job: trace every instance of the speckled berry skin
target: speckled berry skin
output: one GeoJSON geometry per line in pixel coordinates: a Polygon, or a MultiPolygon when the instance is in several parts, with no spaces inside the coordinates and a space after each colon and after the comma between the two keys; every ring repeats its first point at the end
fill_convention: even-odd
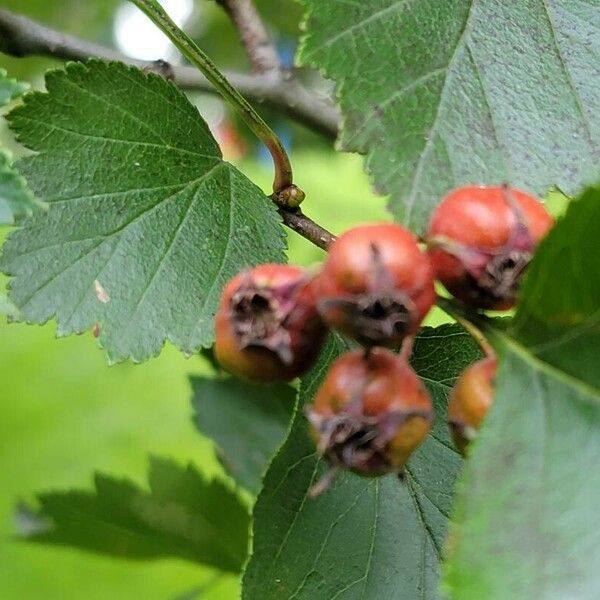
{"type": "Polygon", "coordinates": [[[398,225],[385,223],[359,226],[345,232],[332,246],[317,282],[319,297],[319,310],[328,325],[367,346],[397,347],[406,336],[416,333],[435,300],[433,271],[427,254],[421,251],[415,238],[410,232],[398,225]]]}
{"type": "Polygon", "coordinates": [[[476,308],[503,310],[511,308],[515,304],[522,274],[537,245],[553,225],[554,221],[545,208],[536,198],[522,191],[501,186],[467,186],[458,189],[447,195],[432,214],[427,234],[427,240],[430,246],[429,252],[436,277],[452,295],[469,305],[476,308]]]}
{"type": "Polygon", "coordinates": [[[430,397],[422,382],[404,359],[390,351],[382,348],[375,348],[368,355],[363,351],[353,351],[342,356],[333,363],[311,406],[306,409],[312,428],[312,433],[320,452],[325,455],[333,466],[348,469],[365,476],[374,476],[401,471],[411,453],[420,445],[429,432],[433,418],[433,410],[430,397]]]}

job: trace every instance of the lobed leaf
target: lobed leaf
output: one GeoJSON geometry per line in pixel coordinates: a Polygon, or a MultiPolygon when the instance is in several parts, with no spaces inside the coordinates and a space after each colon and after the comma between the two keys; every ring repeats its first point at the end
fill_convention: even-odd
{"type": "Polygon", "coordinates": [[[17,514],[21,532],[29,541],[78,547],[90,551],[136,559],[144,559],[173,556],[205,564],[228,572],[239,573],[247,552],[249,518],[246,508],[234,493],[217,480],[206,482],[191,465],[184,469],[170,461],[152,458],[149,475],[150,491],[145,491],[128,481],[95,474],[95,492],[77,491],[44,493],[38,496],[40,507],[37,511],[22,507],[17,514]]]}
{"type": "Polygon", "coordinates": [[[191,381],[193,392],[192,402],[195,410],[194,419],[199,431],[215,441],[219,458],[226,471],[242,486],[254,493],[258,493],[263,474],[273,454],[284,439],[289,427],[297,393],[295,389],[286,384],[268,385],[251,384],[234,378],[216,379],[193,377],[191,381]]]}
{"type": "Polygon", "coordinates": [[[571,196],[596,178],[600,155],[600,94],[598,24],[599,0],[532,0],[522,2],[459,0],[454,2],[435,0],[346,0],[342,2],[302,0],[306,10],[305,35],[298,59],[301,64],[315,66],[335,81],[344,120],[340,141],[341,148],[366,154],[366,168],[380,191],[391,196],[390,207],[396,219],[416,229],[423,229],[430,213],[445,193],[462,184],[506,182],[542,195],[554,184],[571,196]]]}
{"type": "Polygon", "coordinates": [[[122,64],[91,61],[85,64],[70,63],[65,70],[49,72],[46,78],[47,93],[27,94],[23,105],[11,112],[8,119],[20,142],[38,154],[22,159],[18,166],[36,195],[50,204],[49,213],[36,215],[7,239],[0,267],[13,278],[10,284],[10,297],[20,310],[23,320],[40,324],[55,317],[59,336],[82,331],[100,324],[100,340],[112,361],[130,358],[138,362],[158,353],[167,339],[189,354],[211,343],[214,337],[213,318],[223,283],[246,265],[284,260],[284,236],[274,204],[237,169],[223,161],[218,146],[194,106],[171,82],[122,64]]]}
{"type": "Polygon", "coordinates": [[[0,315],[5,315],[11,317],[16,316],[18,312],[16,308],[7,298],[4,293],[0,293],[0,315]]]}
{"type": "Polygon", "coordinates": [[[414,365],[430,390],[437,412],[437,420],[430,436],[409,462],[404,482],[394,475],[367,480],[351,473],[341,473],[331,488],[315,499],[308,497],[309,490],[327,468],[316,456],[301,406],[312,399],[331,361],[348,347],[337,336],[327,346],[314,370],[302,380],[299,404],[289,437],[273,460],[264,478],[264,486],[254,509],[253,554],[246,568],[243,580],[245,599],[295,598],[378,599],[440,598],[438,586],[442,547],[452,500],[452,489],[461,461],[451,443],[445,420],[448,390],[457,374],[480,354],[470,339],[458,326],[445,325],[436,329],[425,328],[417,340],[414,351],[414,365]]]}
{"type": "Polygon", "coordinates": [[[0,68],[0,107],[8,103],[18,97],[29,88],[28,84],[21,82],[9,77],[6,70],[0,68]]]}
{"type": "Polygon", "coordinates": [[[28,187],[25,181],[15,170],[11,165],[8,154],[0,149],[0,225],[12,225],[24,218],[33,214],[33,211],[39,209],[40,205],[28,187]]]}

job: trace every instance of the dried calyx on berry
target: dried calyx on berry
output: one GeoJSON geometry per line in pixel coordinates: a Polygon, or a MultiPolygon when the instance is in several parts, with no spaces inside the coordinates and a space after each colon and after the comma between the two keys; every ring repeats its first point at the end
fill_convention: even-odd
{"type": "Polygon", "coordinates": [[[469,443],[475,438],[483,420],[493,400],[494,390],[494,381],[497,369],[497,361],[495,357],[487,357],[469,366],[459,377],[451,393],[448,408],[448,421],[454,442],[458,450],[465,456],[469,443]]]}
{"type": "Polygon", "coordinates": [[[318,308],[327,324],[366,346],[378,346],[397,347],[406,336],[415,334],[435,300],[433,271],[427,255],[420,250],[414,236],[404,228],[393,224],[376,224],[356,227],[345,232],[332,246],[318,280],[320,299],[318,308]]]}
{"type": "Polygon", "coordinates": [[[403,357],[381,348],[376,348],[369,352],[355,351],[345,354],[334,362],[312,405],[306,407],[306,412],[319,453],[325,456],[334,469],[348,469],[365,476],[372,476],[401,471],[409,456],[420,444],[429,432],[434,415],[430,396],[421,381],[403,357]]]}
{"type": "Polygon", "coordinates": [[[503,310],[510,308],[515,304],[523,273],[533,254],[536,246],[553,225],[553,220],[544,207],[537,199],[521,191],[504,186],[486,187],[469,186],[457,189],[444,198],[432,215],[427,236],[429,252],[436,276],[453,296],[476,308],[503,310]]]}
{"type": "Polygon", "coordinates": [[[215,353],[218,361],[228,371],[246,379],[265,382],[289,380],[302,374],[311,366],[323,343],[326,330],[316,308],[313,279],[302,269],[292,266],[267,264],[240,273],[225,286],[216,318],[216,334],[215,353]]]}

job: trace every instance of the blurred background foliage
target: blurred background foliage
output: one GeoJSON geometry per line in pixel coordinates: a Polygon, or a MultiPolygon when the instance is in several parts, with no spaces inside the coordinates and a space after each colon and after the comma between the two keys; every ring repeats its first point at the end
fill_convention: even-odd
{"type": "MultiPolygon", "coordinates": [[[[110,368],[91,334],[55,340],[53,323],[40,327],[8,323],[0,316],[0,399],[3,409],[0,424],[0,599],[5,600],[37,599],[54,600],[124,598],[171,599],[188,590],[199,592],[196,597],[222,599],[238,597],[236,577],[219,575],[212,570],[178,560],[135,562],[84,553],[73,549],[31,545],[15,540],[12,514],[16,499],[33,500],[35,491],[90,487],[94,470],[130,478],[144,486],[149,454],[193,462],[208,476],[224,477],[209,442],[197,433],[192,423],[188,374],[201,373],[206,368],[199,357],[186,358],[169,346],[159,357],[142,365],[122,364],[110,368]]],[[[306,212],[337,233],[353,223],[386,218],[383,199],[373,197],[359,157],[335,153],[330,143],[260,107],[262,113],[288,143],[299,182],[307,193],[306,212]]],[[[0,7],[32,18],[55,28],[109,46],[118,47],[118,27],[136,11],[130,4],[116,0],[0,0],[0,7]]],[[[270,187],[271,167],[266,156],[247,133],[213,96],[196,95],[192,98],[211,125],[229,158],[239,163],[242,170],[266,190],[270,187]]],[[[185,26],[223,69],[247,70],[247,60],[226,15],[213,0],[195,0],[185,26]]],[[[286,63],[291,64],[299,31],[301,8],[294,0],[257,0],[256,4],[263,15],[286,63]]],[[[17,59],[0,54],[0,67],[37,88],[42,89],[44,70],[61,66],[59,61],[35,57],[17,59]]],[[[289,259],[307,265],[322,259],[322,252],[292,232],[289,239],[289,259]]],[[[0,143],[20,153],[2,123],[0,143]]],[[[6,227],[0,231],[0,241],[9,232],[6,227]]],[[[0,295],[7,280],[0,278],[0,295]]]]}

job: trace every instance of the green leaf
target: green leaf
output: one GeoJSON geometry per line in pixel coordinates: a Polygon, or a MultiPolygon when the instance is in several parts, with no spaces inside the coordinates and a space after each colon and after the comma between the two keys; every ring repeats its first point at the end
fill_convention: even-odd
{"type": "Polygon", "coordinates": [[[36,200],[25,181],[14,169],[11,165],[9,157],[7,153],[0,149],[0,225],[11,225],[23,218],[32,214],[34,210],[40,208],[40,204],[36,200]]]}
{"type": "Polygon", "coordinates": [[[193,352],[214,339],[213,318],[223,283],[246,265],[283,261],[284,236],[274,204],[241,173],[222,159],[217,145],[195,108],[175,86],[161,78],[118,63],[91,62],[84,64],[72,63],[63,71],[51,71],[46,78],[47,93],[28,94],[23,105],[9,115],[10,123],[22,143],[39,154],[21,160],[18,165],[34,192],[51,206],[47,214],[35,216],[7,239],[0,267],[13,277],[10,296],[28,322],[42,323],[55,317],[59,336],[82,331],[100,323],[100,339],[112,362],[128,357],[138,362],[158,353],[167,338],[185,352],[193,352]]]}
{"type": "Polygon", "coordinates": [[[600,187],[592,187],[583,194],[541,244],[531,265],[523,288],[522,298],[512,329],[512,335],[524,341],[539,358],[600,389],[600,372],[598,360],[600,353],[600,248],[600,187]]]}
{"type": "Polygon", "coordinates": [[[211,379],[195,377],[191,379],[193,391],[192,401],[195,411],[195,421],[200,431],[216,442],[219,459],[229,474],[242,486],[254,493],[258,493],[262,476],[273,454],[283,441],[289,427],[297,393],[290,385],[262,385],[250,384],[233,378],[221,379],[211,379]]]}
{"type": "Polygon", "coordinates": [[[436,329],[425,328],[417,340],[414,351],[414,364],[430,389],[438,416],[431,435],[410,460],[404,482],[394,475],[372,479],[364,479],[350,473],[342,473],[327,491],[315,499],[308,498],[308,491],[327,468],[316,456],[314,445],[307,434],[307,423],[302,411],[302,404],[312,399],[331,361],[348,347],[337,338],[329,343],[316,367],[302,381],[300,401],[290,435],[269,467],[254,512],[253,553],[244,576],[244,598],[249,600],[333,598],[394,599],[439,598],[438,583],[442,546],[452,499],[452,489],[461,461],[451,444],[445,418],[448,390],[456,375],[480,354],[470,339],[458,326],[446,325],[436,329]]]}
{"type": "MultiPolygon", "coordinates": [[[[0,225],[11,225],[20,219],[30,215],[34,209],[39,208],[39,204],[35,199],[22,177],[12,168],[10,158],[6,151],[0,148],[0,225]]],[[[0,107],[21,95],[27,89],[28,85],[8,77],[5,69],[0,69],[0,107]]]]}
{"type": "Polygon", "coordinates": [[[522,293],[522,300],[513,326],[504,331],[489,330],[502,356],[494,403],[477,440],[460,483],[445,582],[455,600],[534,598],[541,600],[569,598],[595,598],[600,596],[600,560],[595,533],[600,475],[595,467],[600,459],[600,389],[598,353],[598,316],[600,309],[598,258],[599,189],[592,188],[570,205],[566,215],[549,235],[532,261],[522,293]]]}
{"type": "Polygon", "coordinates": [[[4,294],[0,293],[0,315],[5,315],[11,317],[16,317],[18,313],[16,308],[8,299],[4,294]]]}
{"type": "Polygon", "coordinates": [[[594,467],[600,459],[600,391],[589,389],[538,362],[524,349],[509,345],[498,377],[495,403],[480,434],[460,485],[454,521],[450,559],[447,569],[447,582],[455,600],[535,598],[540,600],[566,598],[594,598],[600,595],[600,558],[592,524],[597,522],[597,501],[600,478],[594,467]]]}
{"type": "Polygon", "coordinates": [[[430,213],[445,192],[465,183],[508,183],[542,194],[555,184],[571,195],[595,178],[600,157],[600,79],[597,75],[600,47],[597,42],[599,0],[532,0],[525,2],[459,0],[452,2],[433,0],[371,0],[360,2],[324,2],[320,0],[302,0],[307,12],[305,24],[306,33],[299,57],[300,64],[316,66],[337,82],[337,92],[344,117],[341,147],[366,154],[366,168],[381,192],[391,194],[391,208],[396,218],[414,228],[423,228],[430,213]]]}
{"type": "Polygon", "coordinates": [[[39,495],[40,511],[21,510],[18,522],[22,523],[21,532],[29,541],[72,546],[91,551],[136,559],[144,559],[173,556],[212,566],[222,570],[235,573],[240,570],[247,553],[249,518],[245,507],[234,493],[217,480],[206,482],[191,465],[184,469],[173,462],[152,458],[149,475],[150,493],[129,482],[99,474],[95,475],[95,492],[77,491],[44,493],[39,495]]]}
{"type": "Polygon", "coordinates": [[[3,106],[19,96],[29,88],[28,84],[20,82],[7,76],[6,70],[0,68],[0,106],[3,106]]]}

